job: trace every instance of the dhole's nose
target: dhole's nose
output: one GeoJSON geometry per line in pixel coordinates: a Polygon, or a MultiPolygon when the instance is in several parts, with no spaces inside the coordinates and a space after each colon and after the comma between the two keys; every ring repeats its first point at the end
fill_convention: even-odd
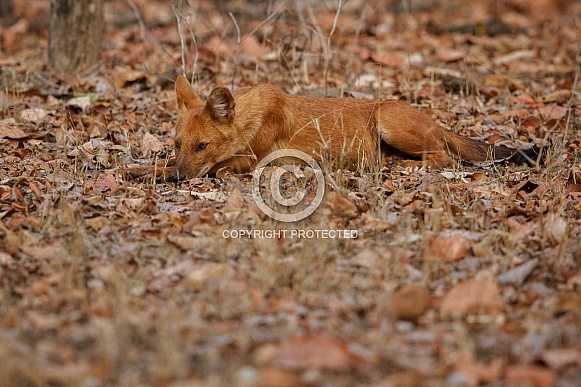
{"type": "Polygon", "coordinates": [[[173,181],[178,181],[185,180],[186,177],[184,173],[180,173],[178,169],[179,168],[174,168],[172,172],[171,179],[173,181]]]}

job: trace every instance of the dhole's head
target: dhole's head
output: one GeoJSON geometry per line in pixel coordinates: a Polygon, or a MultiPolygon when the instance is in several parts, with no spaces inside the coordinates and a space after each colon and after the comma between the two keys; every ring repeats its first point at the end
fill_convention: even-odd
{"type": "Polygon", "coordinates": [[[176,97],[179,114],[176,129],[175,145],[176,155],[176,162],[172,174],[172,181],[204,176],[217,164],[231,157],[240,150],[241,144],[240,140],[236,138],[234,125],[235,107],[234,99],[230,91],[225,87],[216,87],[210,94],[205,104],[201,100],[195,92],[185,77],[179,76],[176,82],[176,97]]]}

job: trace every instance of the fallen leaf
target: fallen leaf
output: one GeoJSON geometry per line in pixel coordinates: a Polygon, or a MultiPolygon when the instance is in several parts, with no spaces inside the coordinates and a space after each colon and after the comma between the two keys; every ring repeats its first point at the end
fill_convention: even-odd
{"type": "Polygon", "coordinates": [[[244,199],[243,199],[241,191],[237,187],[232,190],[226,202],[225,207],[240,208],[244,207],[244,199]]]}
{"type": "Polygon", "coordinates": [[[369,58],[375,62],[380,63],[386,66],[390,67],[394,67],[398,68],[403,66],[404,60],[403,56],[399,55],[399,54],[387,52],[382,54],[374,53],[372,52],[369,58]]]}
{"type": "Polygon", "coordinates": [[[515,99],[520,102],[527,105],[531,105],[535,103],[535,101],[533,97],[528,94],[519,94],[515,99]]]}
{"type": "Polygon", "coordinates": [[[466,54],[463,50],[452,49],[448,48],[443,48],[438,50],[437,55],[437,59],[444,62],[453,62],[458,61],[464,58],[466,54]]]}
{"type": "MultiPolygon", "coordinates": [[[[29,137],[24,131],[17,127],[15,122],[9,123],[7,119],[0,121],[0,138],[6,138],[19,139],[29,137]]],[[[14,119],[11,120],[14,121],[14,119]]]]}
{"type": "Polygon", "coordinates": [[[369,214],[368,212],[362,212],[361,218],[364,222],[364,228],[368,230],[379,232],[383,232],[390,228],[392,224],[387,221],[381,219],[369,214]]]}
{"type": "Polygon", "coordinates": [[[110,172],[109,173],[105,173],[100,176],[97,180],[94,185],[95,189],[99,190],[101,192],[106,192],[110,195],[115,195],[117,188],[117,183],[115,175],[110,172]]]}
{"type": "Polygon", "coordinates": [[[382,185],[382,189],[383,189],[387,192],[395,192],[397,188],[395,187],[394,183],[390,180],[385,180],[382,185]]]}
{"type": "Polygon", "coordinates": [[[581,314],[581,294],[574,292],[563,292],[559,294],[555,308],[555,314],[570,313],[577,314],[581,314]]]}
{"type": "Polygon", "coordinates": [[[9,253],[0,251],[0,266],[7,267],[11,266],[14,262],[14,258],[9,253]]]}
{"type": "Polygon", "coordinates": [[[228,197],[225,193],[218,191],[199,192],[195,191],[188,191],[192,196],[212,201],[220,202],[224,203],[227,201],[228,197]]]}
{"type": "Polygon", "coordinates": [[[557,90],[553,92],[547,94],[542,97],[542,101],[547,103],[554,102],[564,103],[568,101],[571,97],[572,93],[571,90],[570,90],[564,89],[566,90],[557,90]]]}
{"type": "Polygon", "coordinates": [[[379,254],[374,249],[366,248],[355,255],[352,260],[357,265],[361,267],[368,268],[372,268],[377,266],[378,262],[381,258],[379,254]]]}
{"type": "Polygon", "coordinates": [[[453,317],[461,317],[470,314],[487,314],[494,315],[502,313],[504,309],[504,304],[497,285],[492,279],[471,279],[455,286],[445,294],[441,302],[440,308],[442,315],[453,317]]]}
{"type": "Polygon", "coordinates": [[[467,350],[460,350],[457,355],[456,359],[454,363],[455,375],[451,378],[456,381],[462,381],[461,385],[472,386],[476,386],[495,382],[500,379],[504,362],[499,358],[494,360],[487,364],[475,360],[472,353],[467,350]]]}
{"type": "Polygon", "coordinates": [[[69,255],[60,242],[57,241],[52,243],[44,245],[24,246],[20,248],[24,253],[29,255],[38,260],[66,259],[68,259],[69,255]]]}
{"type": "Polygon", "coordinates": [[[167,236],[168,241],[176,245],[182,249],[185,250],[203,247],[208,245],[209,241],[205,238],[201,238],[188,236],[176,235],[171,234],[167,236]]]}
{"type": "Polygon", "coordinates": [[[573,364],[577,364],[578,367],[581,367],[581,350],[578,348],[564,348],[562,349],[554,349],[544,350],[541,355],[542,361],[550,367],[553,371],[557,371],[566,366],[573,364]]]}
{"type": "Polygon", "coordinates": [[[264,53],[264,50],[254,35],[249,35],[241,40],[239,47],[240,53],[245,54],[254,59],[260,59],[264,53]]]}
{"type": "Polygon", "coordinates": [[[226,264],[216,263],[207,263],[202,266],[191,271],[185,277],[185,282],[196,291],[200,291],[210,283],[217,280],[227,280],[233,275],[233,269],[226,264]]]}
{"type": "Polygon", "coordinates": [[[410,284],[406,284],[398,291],[391,296],[389,303],[389,308],[391,315],[398,319],[411,321],[415,321],[425,313],[429,309],[431,302],[431,295],[429,291],[422,286],[410,284]]]}
{"type": "Polygon", "coordinates": [[[85,219],[85,223],[91,228],[94,230],[99,231],[108,224],[108,219],[102,216],[97,216],[99,217],[89,218],[85,219]]]}
{"type": "Polygon", "coordinates": [[[277,352],[272,361],[272,365],[288,369],[321,369],[339,371],[345,372],[356,365],[358,359],[349,351],[346,345],[342,342],[325,333],[319,333],[300,336],[292,339],[281,344],[277,352]]]}
{"type": "Polygon", "coordinates": [[[506,382],[508,387],[519,387],[523,386],[540,387],[548,387],[553,386],[555,379],[554,373],[550,370],[540,366],[534,365],[515,365],[513,366],[509,366],[506,370],[506,382]]]}
{"type": "Polygon", "coordinates": [[[47,119],[48,115],[48,114],[45,109],[39,108],[29,108],[23,110],[20,115],[22,120],[26,122],[40,123],[45,121],[47,119]]]}
{"type": "Polygon", "coordinates": [[[369,387],[419,387],[423,385],[424,378],[419,372],[412,370],[408,370],[400,372],[388,376],[376,382],[365,386],[369,387]]]}
{"type": "Polygon", "coordinates": [[[359,214],[359,210],[357,206],[353,202],[346,198],[342,195],[338,193],[333,193],[332,197],[329,199],[332,200],[332,208],[333,214],[339,216],[349,218],[356,218],[359,214]]]}
{"type": "Polygon", "coordinates": [[[83,96],[70,99],[67,103],[66,105],[68,106],[77,107],[84,111],[88,109],[89,108],[91,104],[91,100],[90,96],[86,95],[88,96],[83,96]]]}
{"type": "Polygon", "coordinates": [[[425,250],[423,254],[423,260],[438,260],[446,262],[453,262],[458,261],[466,257],[470,247],[469,241],[467,239],[460,236],[438,236],[430,240],[429,245],[425,250]]]}
{"type": "Polygon", "coordinates": [[[565,117],[568,112],[568,109],[562,106],[560,106],[553,104],[554,105],[550,105],[539,108],[539,112],[542,117],[546,120],[555,119],[559,119],[565,117]]]}
{"type": "Polygon", "coordinates": [[[554,213],[550,213],[545,217],[544,224],[544,231],[547,236],[555,243],[559,243],[564,240],[567,235],[568,222],[562,217],[554,213]]]}
{"type": "Polygon", "coordinates": [[[164,146],[158,138],[147,132],[143,135],[142,144],[142,151],[145,153],[154,152],[158,152],[162,150],[164,146]]]}
{"type": "Polygon", "coordinates": [[[493,62],[495,65],[499,65],[525,59],[529,59],[534,58],[535,54],[534,50],[527,49],[519,50],[503,55],[494,58],[493,62]]]}
{"type": "Polygon", "coordinates": [[[281,369],[275,368],[267,368],[259,370],[258,375],[258,380],[256,384],[257,387],[298,387],[307,386],[307,384],[302,381],[300,377],[290,372],[281,369]]]}
{"type": "Polygon", "coordinates": [[[534,231],[532,227],[528,225],[525,218],[521,216],[515,216],[507,218],[507,225],[510,232],[514,234],[518,238],[522,238],[530,234],[534,231]]]}

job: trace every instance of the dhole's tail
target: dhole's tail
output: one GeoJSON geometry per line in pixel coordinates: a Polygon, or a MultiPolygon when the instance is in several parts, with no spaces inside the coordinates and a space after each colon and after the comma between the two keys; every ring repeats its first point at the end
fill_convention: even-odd
{"type": "Polygon", "coordinates": [[[467,160],[473,163],[487,161],[498,161],[507,160],[519,164],[527,164],[534,166],[542,149],[535,147],[526,150],[510,148],[505,146],[497,146],[488,144],[468,138],[460,136],[452,132],[447,131],[443,131],[444,135],[444,140],[450,154],[458,156],[462,159],[467,160]]]}

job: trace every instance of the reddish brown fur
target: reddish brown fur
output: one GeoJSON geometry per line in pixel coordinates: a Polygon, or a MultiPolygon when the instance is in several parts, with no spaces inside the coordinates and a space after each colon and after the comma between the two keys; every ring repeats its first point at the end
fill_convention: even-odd
{"type": "Polygon", "coordinates": [[[289,95],[274,85],[265,84],[242,90],[231,92],[223,86],[213,89],[205,105],[193,90],[185,77],[181,76],[176,81],[176,94],[178,106],[180,112],[176,130],[176,163],[172,175],[174,179],[197,177],[224,167],[231,167],[237,172],[247,172],[253,169],[261,159],[273,151],[288,148],[297,149],[313,156],[317,161],[330,160],[341,165],[370,167],[380,161],[379,141],[383,140],[389,145],[409,155],[422,158],[431,165],[446,165],[452,163],[451,154],[472,162],[485,161],[494,150],[499,157],[507,157],[511,155],[509,148],[500,148],[459,136],[436,125],[429,116],[401,101],[372,101],[348,98],[344,99],[334,98],[319,99],[289,95]]]}

